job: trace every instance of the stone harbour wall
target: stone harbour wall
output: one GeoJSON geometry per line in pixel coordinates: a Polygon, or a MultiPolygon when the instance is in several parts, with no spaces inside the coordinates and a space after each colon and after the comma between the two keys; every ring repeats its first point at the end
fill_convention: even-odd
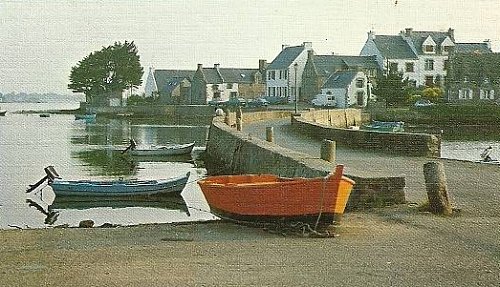
{"type": "MultiPolygon", "coordinates": [[[[270,173],[286,177],[313,177],[324,176],[334,169],[334,164],[306,154],[287,149],[277,145],[245,134],[225,124],[222,117],[215,117],[210,128],[206,151],[206,157],[205,161],[208,172],[212,175],[219,174],[270,173]]],[[[356,181],[355,185],[347,206],[350,209],[355,208],[404,203],[405,199],[404,189],[405,185],[405,177],[397,177],[367,178],[360,175],[345,175],[356,181]]]]}
{"type": "Polygon", "coordinates": [[[441,151],[441,138],[435,135],[419,133],[391,132],[370,131],[366,130],[346,129],[345,126],[359,125],[365,117],[360,112],[352,111],[332,110],[327,113],[324,109],[323,111],[311,111],[302,113],[301,116],[292,116],[292,126],[302,133],[321,139],[328,139],[334,141],[340,145],[345,145],[354,148],[359,148],[383,151],[388,153],[401,154],[413,156],[423,156],[436,158],[440,157],[441,151]],[[341,122],[344,117],[344,123],[341,122]]]}

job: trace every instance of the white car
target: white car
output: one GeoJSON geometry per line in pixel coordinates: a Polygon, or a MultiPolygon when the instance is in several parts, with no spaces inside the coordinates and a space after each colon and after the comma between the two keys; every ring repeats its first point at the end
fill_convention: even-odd
{"type": "Polygon", "coordinates": [[[414,105],[414,106],[418,108],[419,107],[429,107],[434,105],[436,105],[428,100],[424,99],[422,100],[417,100],[414,105]]]}
{"type": "Polygon", "coordinates": [[[336,101],[334,96],[333,95],[323,94],[317,94],[311,102],[313,106],[318,107],[335,107],[336,105],[336,101]]]}

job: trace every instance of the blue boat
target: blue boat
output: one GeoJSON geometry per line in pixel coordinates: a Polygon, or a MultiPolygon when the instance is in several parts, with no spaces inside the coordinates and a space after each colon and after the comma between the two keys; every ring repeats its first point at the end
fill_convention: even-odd
{"type": "Polygon", "coordinates": [[[96,118],[96,114],[94,113],[87,113],[85,114],[75,114],[75,120],[95,120],[96,118]]]}
{"type": "Polygon", "coordinates": [[[404,130],[404,122],[400,121],[389,122],[379,121],[373,121],[370,124],[362,125],[360,129],[373,131],[392,132],[403,132],[404,130]]]}
{"type": "Polygon", "coordinates": [[[175,193],[180,194],[184,188],[189,177],[190,173],[189,172],[184,175],[165,179],[155,180],[105,180],[101,181],[85,180],[65,180],[57,178],[49,181],[49,184],[52,188],[56,196],[133,196],[147,196],[171,193],[175,193]]]}

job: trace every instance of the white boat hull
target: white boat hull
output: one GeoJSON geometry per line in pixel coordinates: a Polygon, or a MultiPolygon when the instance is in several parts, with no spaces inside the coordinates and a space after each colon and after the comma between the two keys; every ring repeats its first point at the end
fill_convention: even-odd
{"type": "Polygon", "coordinates": [[[152,156],[173,155],[177,155],[190,154],[192,151],[195,144],[193,141],[193,143],[178,145],[163,146],[147,148],[137,148],[130,150],[130,154],[134,156],[152,156]]]}

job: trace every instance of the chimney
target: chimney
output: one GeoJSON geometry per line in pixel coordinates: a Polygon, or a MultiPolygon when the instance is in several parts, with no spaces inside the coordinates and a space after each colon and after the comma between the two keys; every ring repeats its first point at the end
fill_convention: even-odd
{"type": "Polygon", "coordinates": [[[197,64],[197,70],[201,70],[202,68],[202,64],[197,64]]]}
{"type": "Polygon", "coordinates": [[[215,64],[214,65],[214,70],[215,68],[218,72],[220,65],[221,64],[217,63],[215,64]]]}
{"type": "Polygon", "coordinates": [[[263,72],[264,71],[267,69],[268,63],[267,65],[267,60],[263,59],[260,59],[259,62],[259,71],[263,72]]]}
{"type": "Polygon", "coordinates": [[[282,44],[282,50],[286,49],[287,48],[291,46],[287,44],[286,44],[282,44]]]}
{"type": "Polygon", "coordinates": [[[454,29],[450,28],[448,30],[448,35],[454,43],[455,40],[454,37],[454,29]]]}
{"type": "Polygon", "coordinates": [[[406,37],[410,37],[412,33],[413,29],[414,28],[405,28],[405,35],[406,37]]]}
{"type": "Polygon", "coordinates": [[[368,39],[370,39],[374,40],[376,38],[375,33],[374,31],[370,30],[368,33],[368,39]]]}
{"type": "Polygon", "coordinates": [[[308,50],[308,60],[311,60],[311,62],[314,58],[314,51],[312,50],[308,50]]]}
{"type": "Polygon", "coordinates": [[[303,42],[303,45],[302,46],[307,50],[312,50],[312,42],[303,42]]]}

